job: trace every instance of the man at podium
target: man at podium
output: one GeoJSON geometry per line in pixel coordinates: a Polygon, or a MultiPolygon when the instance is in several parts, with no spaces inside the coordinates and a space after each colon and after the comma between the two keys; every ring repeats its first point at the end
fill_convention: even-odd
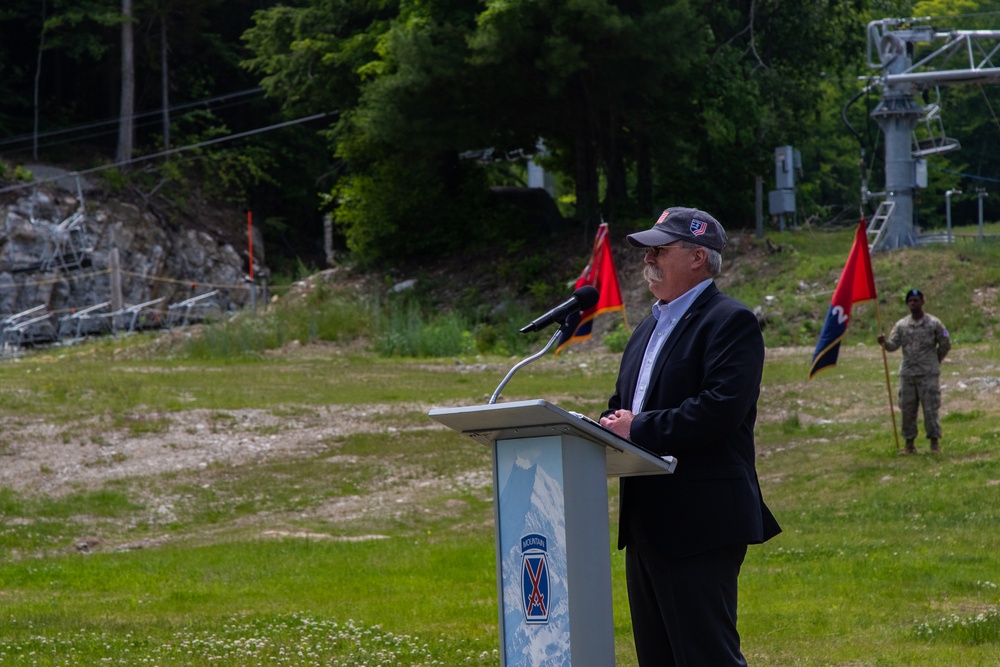
{"type": "Polygon", "coordinates": [[[627,586],[637,655],[640,666],[746,666],[737,629],[737,579],[749,544],[763,543],[781,531],[763,500],[755,467],[754,428],[765,349],[757,318],[745,305],[721,293],[712,279],[720,273],[727,234],[713,216],[692,208],[666,208],[651,229],[627,236],[630,245],[644,249],[644,277],[657,300],[650,315],[636,328],[624,351],[614,392],[600,422],[614,432],[657,454],[676,456],[678,463],[673,475],[622,477],[618,549],[625,549],[627,586]]]}

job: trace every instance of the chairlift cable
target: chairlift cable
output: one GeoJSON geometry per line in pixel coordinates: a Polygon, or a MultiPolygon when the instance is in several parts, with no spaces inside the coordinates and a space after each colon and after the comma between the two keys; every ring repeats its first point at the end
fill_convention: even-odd
{"type": "MultiPolygon", "coordinates": [[[[169,106],[168,108],[171,112],[213,103],[262,92],[261,87],[239,91],[215,96],[169,106]]],[[[121,120],[117,117],[54,130],[38,133],[37,137],[47,137],[111,125],[117,125],[121,120]]],[[[31,133],[0,139],[0,145],[15,143],[32,140],[35,135],[31,133]]],[[[164,112],[161,108],[133,114],[133,120],[150,116],[159,116],[164,112]]]]}
{"type": "Polygon", "coordinates": [[[18,190],[64,179],[68,176],[80,176],[105,170],[141,162],[224,142],[255,135],[282,128],[322,118],[337,112],[323,112],[256,129],[220,137],[189,145],[158,152],[84,170],[74,171],[62,175],[1,188],[0,193],[18,190]]]}

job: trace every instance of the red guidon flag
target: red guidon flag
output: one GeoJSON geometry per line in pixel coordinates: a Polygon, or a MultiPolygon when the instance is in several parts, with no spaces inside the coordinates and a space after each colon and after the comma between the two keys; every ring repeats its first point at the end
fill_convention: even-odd
{"type": "Polygon", "coordinates": [[[846,334],[853,304],[876,299],[876,290],[868,244],[865,222],[863,218],[859,223],[851,250],[831,300],[831,306],[821,331],[808,376],[810,380],[820,372],[836,365],[841,341],[846,334]]]}
{"type": "Polygon", "coordinates": [[[581,314],[581,321],[573,336],[559,346],[554,353],[557,355],[572,342],[588,340],[591,336],[593,319],[602,313],[625,310],[609,240],[607,223],[601,223],[598,228],[592,252],[591,261],[584,269],[576,281],[574,290],[586,285],[594,286],[600,292],[597,304],[581,314]]]}

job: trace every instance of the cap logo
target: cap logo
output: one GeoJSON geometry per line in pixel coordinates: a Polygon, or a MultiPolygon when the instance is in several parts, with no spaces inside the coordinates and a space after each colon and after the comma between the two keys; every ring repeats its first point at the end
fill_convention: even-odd
{"type": "Polygon", "coordinates": [[[658,225],[662,224],[670,213],[669,210],[664,210],[663,212],[655,224],[658,225]]]}
{"type": "Polygon", "coordinates": [[[694,236],[698,236],[703,235],[707,231],[708,227],[708,223],[696,219],[692,219],[689,229],[694,236]]]}

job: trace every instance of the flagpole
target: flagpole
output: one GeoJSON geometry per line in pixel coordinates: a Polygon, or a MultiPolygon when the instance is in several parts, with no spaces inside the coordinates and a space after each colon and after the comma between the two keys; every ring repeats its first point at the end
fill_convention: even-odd
{"type": "MultiPolygon", "coordinates": [[[[892,420],[895,446],[897,453],[899,450],[899,439],[892,396],[891,381],[888,366],[887,352],[884,345],[880,344],[882,353],[890,415],[892,420]]],[[[882,323],[878,299],[876,295],[875,302],[875,307],[877,323],[880,334],[885,331],[882,323]]],[[[861,211],[862,221],[864,218],[864,210],[862,204],[861,211]]],[[[874,278],[874,272],[872,277],[874,278]]]]}
{"type": "MultiPolygon", "coordinates": [[[[894,410],[891,385],[886,350],[884,346],[880,344],[883,360],[889,404],[889,409],[892,419],[896,450],[899,451],[899,439],[894,410]]],[[[882,324],[879,306],[878,305],[878,300],[876,297],[875,302],[875,306],[878,328],[880,333],[884,331],[882,324]]]]}
{"type": "MultiPolygon", "coordinates": [[[[887,393],[889,404],[889,409],[892,421],[895,445],[897,453],[899,450],[899,439],[895,416],[889,370],[888,365],[887,352],[883,344],[879,343],[882,352],[884,372],[886,381],[887,393]]],[[[879,305],[877,291],[874,300],[877,324],[880,335],[884,332],[879,305]]],[[[862,203],[860,209],[862,224],[864,223],[864,208],[862,203]]],[[[874,284],[874,271],[872,271],[872,280],[874,284]]],[[[866,240],[867,238],[867,229],[866,231],[866,240]]]]}

